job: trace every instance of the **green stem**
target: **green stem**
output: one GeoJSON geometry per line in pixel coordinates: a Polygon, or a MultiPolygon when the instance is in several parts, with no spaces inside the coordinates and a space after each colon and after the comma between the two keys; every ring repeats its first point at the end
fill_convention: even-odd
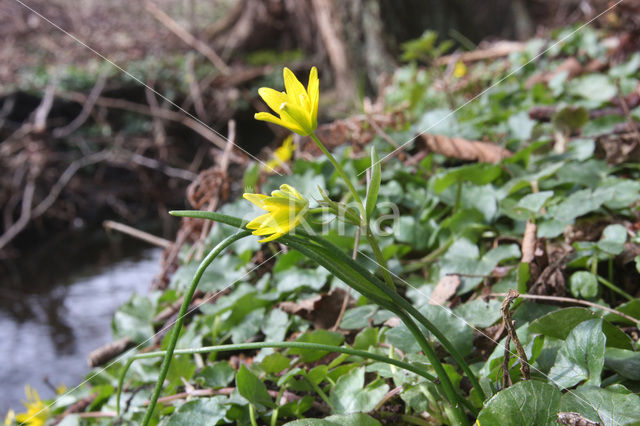
{"type": "Polygon", "coordinates": [[[610,282],[602,277],[598,275],[596,275],[597,280],[602,284],[607,287],[611,290],[617,293],[625,298],[630,301],[634,299],[631,295],[618,287],[614,284],[610,282]]]}
{"type": "MultiPolygon", "coordinates": [[[[447,397],[456,413],[456,417],[464,417],[460,404],[464,404],[473,412],[477,411],[469,404],[465,404],[467,401],[459,397],[443,367],[430,344],[424,337],[422,333],[409,316],[398,304],[393,302],[376,292],[372,292],[370,287],[364,286],[359,281],[367,281],[394,299],[402,299],[397,293],[371,275],[365,268],[362,274],[357,269],[361,267],[349,259],[351,264],[343,262],[326,249],[317,245],[312,249],[305,245],[305,241],[297,237],[288,236],[283,238],[283,242],[321,265],[353,288],[359,291],[379,305],[395,313],[408,327],[429,359],[439,378],[447,397]],[[351,266],[356,264],[357,268],[351,266]]],[[[432,329],[436,327],[423,317],[422,317],[432,329]]],[[[439,336],[444,337],[441,332],[439,336]]]]}
{"type": "Polygon", "coordinates": [[[249,406],[250,421],[252,426],[258,426],[256,419],[255,410],[255,409],[254,405],[250,403],[249,406]]]}
{"type": "Polygon", "coordinates": [[[376,239],[371,230],[371,229],[368,223],[366,226],[366,237],[373,251],[375,257],[382,270],[384,279],[387,285],[394,291],[396,291],[396,287],[394,282],[388,269],[386,261],[376,239]]]}
{"type": "Polygon", "coordinates": [[[409,316],[401,310],[396,313],[412,334],[429,360],[437,375],[440,379],[440,383],[453,409],[453,414],[459,425],[465,425],[469,423],[464,412],[463,405],[463,400],[455,389],[449,377],[431,345],[426,339],[418,327],[409,316]]]}
{"type": "Polygon", "coordinates": [[[362,218],[366,217],[365,216],[365,212],[364,205],[362,201],[355,188],[346,174],[340,165],[337,161],[315,134],[316,133],[312,133],[308,136],[310,136],[323,153],[329,160],[333,165],[336,170],[340,175],[344,181],[355,200],[358,204],[362,218]]]}
{"type": "MultiPolygon", "coordinates": [[[[472,384],[478,391],[483,400],[485,396],[475,375],[471,370],[464,358],[440,330],[419,311],[404,298],[381,282],[366,269],[362,266],[345,255],[339,248],[323,238],[310,235],[304,235],[308,238],[327,248],[326,255],[332,257],[340,257],[342,261],[355,270],[373,284],[394,302],[403,308],[428,330],[432,333],[445,349],[456,361],[468,377],[472,384]]],[[[293,237],[288,236],[287,240],[293,237]]],[[[324,263],[319,263],[325,266],[324,263]]]]}
{"type": "MultiPolygon", "coordinates": [[[[346,347],[341,347],[315,343],[301,342],[253,342],[247,343],[211,346],[187,349],[179,349],[172,352],[176,355],[189,355],[216,352],[251,350],[267,348],[292,348],[341,353],[373,360],[390,364],[414,373],[432,382],[436,382],[438,378],[426,372],[421,368],[403,361],[366,351],[354,349],[346,347]]],[[[166,356],[167,351],[153,351],[155,352],[141,353],[130,358],[125,365],[120,376],[117,394],[116,407],[117,414],[120,415],[120,404],[121,394],[126,374],[134,361],[144,359],[156,358],[166,356]]]]}
{"type": "Polygon", "coordinates": [[[453,238],[449,238],[445,243],[427,255],[420,259],[413,262],[407,264],[403,267],[402,272],[406,273],[413,272],[419,270],[432,263],[441,255],[448,250],[454,240],[453,238]]]}
{"type": "Polygon", "coordinates": [[[241,231],[225,239],[216,246],[211,251],[200,264],[189,288],[185,294],[182,305],[172,331],[166,353],[163,360],[160,373],[153,393],[142,423],[143,426],[147,426],[149,422],[164,384],[177,342],[189,306],[194,293],[201,278],[204,272],[211,262],[227,247],[236,241],[251,234],[251,231],[241,231]]]}
{"type": "Polygon", "coordinates": [[[318,385],[311,380],[309,378],[305,370],[304,372],[304,369],[302,373],[305,379],[314,390],[320,397],[330,408],[332,412],[336,411],[328,396],[326,394],[318,385]]]}
{"type": "Polygon", "coordinates": [[[284,395],[285,388],[286,387],[282,386],[278,393],[277,397],[276,398],[276,407],[273,409],[270,422],[270,426],[275,426],[277,425],[277,421],[279,414],[279,407],[280,409],[279,401],[281,400],[283,393],[284,395]]]}

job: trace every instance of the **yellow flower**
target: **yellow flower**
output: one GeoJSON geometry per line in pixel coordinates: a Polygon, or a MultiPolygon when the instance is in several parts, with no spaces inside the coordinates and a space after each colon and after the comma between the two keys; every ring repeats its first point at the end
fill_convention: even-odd
{"type": "Polygon", "coordinates": [[[284,127],[302,136],[306,136],[314,132],[317,127],[317,117],[319,97],[319,81],[316,67],[311,68],[307,89],[303,86],[290,69],[285,67],[283,73],[285,88],[285,93],[273,89],[264,87],[259,89],[258,93],[271,109],[279,115],[279,117],[267,112],[260,112],[255,114],[256,119],[273,123],[284,127]]]}
{"type": "Polygon", "coordinates": [[[14,410],[10,409],[7,413],[7,414],[4,421],[4,425],[7,426],[11,426],[13,423],[15,419],[15,414],[14,410]]]}
{"type": "Polygon", "coordinates": [[[274,152],[274,158],[270,160],[266,163],[266,167],[272,171],[279,166],[284,163],[288,161],[292,158],[295,147],[293,143],[293,136],[289,135],[283,142],[281,146],[277,148],[274,152]]]}
{"type": "Polygon", "coordinates": [[[464,77],[467,73],[467,68],[463,61],[459,61],[455,64],[453,72],[454,77],[459,78],[464,77]]]}
{"type": "Polygon", "coordinates": [[[48,407],[41,401],[36,390],[27,385],[25,391],[27,397],[27,401],[24,401],[23,404],[27,410],[27,412],[18,414],[15,417],[18,423],[33,426],[44,426],[48,417],[49,413],[48,407]]]}
{"type": "Polygon", "coordinates": [[[271,196],[261,194],[245,193],[243,197],[257,206],[270,212],[254,219],[246,225],[246,228],[254,230],[253,235],[270,235],[270,236],[258,242],[262,243],[274,240],[286,234],[297,226],[298,226],[308,209],[309,202],[297,190],[286,184],[282,184],[279,190],[272,191],[271,196]]]}

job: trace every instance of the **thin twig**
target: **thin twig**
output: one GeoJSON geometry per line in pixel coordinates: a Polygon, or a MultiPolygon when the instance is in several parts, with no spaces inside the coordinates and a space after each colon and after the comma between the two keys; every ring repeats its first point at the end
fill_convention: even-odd
{"type": "MultiPolygon", "coordinates": [[[[157,116],[164,119],[180,123],[190,128],[221,149],[224,149],[226,141],[207,127],[187,115],[168,109],[162,109],[155,111],[145,105],[121,99],[99,97],[96,101],[96,105],[107,108],[120,109],[150,116],[157,116]]],[[[72,100],[81,103],[86,103],[87,97],[85,94],[77,92],[59,93],[59,97],[72,100]]]]}
{"type": "Polygon", "coordinates": [[[46,128],[46,121],[49,113],[53,105],[54,96],[57,83],[57,79],[55,75],[54,77],[47,86],[45,90],[44,95],[40,104],[34,112],[33,129],[34,133],[39,133],[43,132],[46,128]]]}
{"type": "Polygon", "coordinates": [[[105,160],[108,154],[105,150],[97,153],[84,157],[71,163],[65,170],[51,189],[48,194],[36,207],[29,211],[25,210],[26,206],[30,207],[32,203],[33,192],[36,188],[30,188],[29,183],[25,189],[25,194],[23,197],[23,209],[20,218],[0,236],[0,249],[7,245],[17,235],[26,227],[30,220],[37,218],[47,211],[56,200],[66,185],[80,168],[105,160]]]}
{"type": "Polygon", "coordinates": [[[68,124],[64,126],[53,129],[52,134],[54,138],[63,138],[68,136],[84,124],[89,117],[97,100],[100,96],[106,84],[108,72],[107,74],[106,68],[99,76],[96,83],[90,92],[79,115],[68,124]]]}
{"type": "MultiPolygon", "coordinates": [[[[538,295],[526,294],[520,294],[519,297],[527,299],[547,300],[559,302],[579,304],[592,307],[606,311],[624,318],[630,321],[635,324],[639,322],[640,320],[632,317],[626,314],[611,308],[604,306],[591,302],[583,300],[565,297],[553,296],[538,295]]],[[[505,297],[509,295],[506,293],[490,293],[488,297],[505,297]]]]}
{"type": "Polygon", "coordinates": [[[195,37],[181,26],[174,20],[150,1],[145,1],[145,7],[150,14],[168,28],[172,32],[191,47],[195,49],[208,59],[209,61],[225,75],[231,75],[231,69],[210,46],[195,37]]]}
{"type": "Polygon", "coordinates": [[[510,374],[509,367],[509,362],[511,353],[510,348],[511,338],[508,334],[505,340],[505,345],[503,358],[503,362],[501,367],[503,376],[502,385],[502,389],[506,389],[513,384],[510,374]]]}
{"type": "Polygon", "coordinates": [[[511,320],[510,306],[512,301],[518,298],[519,294],[516,290],[510,289],[502,303],[502,312],[503,322],[511,339],[515,345],[516,351],[520,360],[520,369],[523,380],[530,380],[530,369],[526,353],[519,339],[512,319],[511,320]]]}
{"type": "Polygon", "coordinates": [[[103,225],[106,229],[113,230],[129,235],[140,240],[145,241],[162,248],[167,249],[172,246],[172,242],[168,240],[151,234],[140,230],[125,224],[109,220],[103,221],[103,225]]]}

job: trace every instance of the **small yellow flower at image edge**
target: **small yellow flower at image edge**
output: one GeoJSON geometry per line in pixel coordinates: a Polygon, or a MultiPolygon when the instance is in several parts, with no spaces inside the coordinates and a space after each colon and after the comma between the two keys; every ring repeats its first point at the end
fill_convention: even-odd
{"type": "Polygon", "coordinates": [[[255,119],[277,124],[303,136],[307,136],[313,133],[317,127],[317,118],[319,98],[319,82],[317,68],[313,66],[310,72],[308,84],[306,89],[290,69],[285,67],[283,73],[285,92],[280,92],[274,89],[265,87],[259,89],[258,93],[271,109],[279,115],[279,117],[267,112],[260,112],[255,114],[255,119]]]}
{"type": "Polygon", "coordinates": [[[455,78],[460,78],[464,77],[467,73],[467,68],[463,61],[457,61],[454,67],[453,74],[455,78]]]}
{"type": "Polygon", "coordinates": [[[261,243],[272,241],[288,233],[297,226],[298,226],[308,210],[309,204],[308,200],[295,189],[289,185],[283,183],[278,190],[272,191],[271,196],[262,194],[246,193],[242,196],[246,199],[262,209],[269,212],[254,219],[245,226],[248,229],[254,230],[253,235],[261,236],[268,235],[268,237],[259,241],[261,243]]]}
{"type": "Polygon", "coordinates": [[[27,397],[27,401],[23,401],[23,404],[28,412],[15,415],[12,410],[8,413],[5,419],[5,425],[10,425],[14,418],[19,424],[25,424],[31,426],[44,426],[49,415],[48,407],[41,401],[36,390],[27,385],[25,388],[25,393],[27,397]]]}
{"type": "Polygon", "coordinates": [[[270,172],[275,171],[276,168],[285,163],[291,160],[295,146],[293,143],[293,135],[289,135],[283,142],[281,146],[275,149],[273,158],[266,162],[266,167],[270,172]]]}

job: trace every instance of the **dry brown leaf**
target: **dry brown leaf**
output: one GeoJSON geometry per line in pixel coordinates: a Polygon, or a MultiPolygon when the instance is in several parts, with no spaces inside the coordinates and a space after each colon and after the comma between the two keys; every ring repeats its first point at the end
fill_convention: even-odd
{"type": "Polygon", "coordinates": [[[312,322],[316,328],[320,328],[327,329],[333,326],[339,314],[343,300],[346,295],[345,291],[337,288],[328,293],[324,293],[298,302],[285,301],[277,305],[281,310],[301,317],[312,322]]]}
{"type": "Polygon", "coordinates": [[[510,151],[495,144],[479,141],[472,141],[461,138],[451,137],[441,135],[423,134],[419,136],[425,143],[428,150],[450,157],[470,161],[476,161],[490,163],[496,163],[512,155],[510,151]]]}
{"type": "Polygon", "coordinates": [[[429,300],[429,304],[441,306],[445,303],[455,294],[461,283],[460,277],[457,275],[447,275],[440,279],[440,280],[431,294],[429,300]]]}

